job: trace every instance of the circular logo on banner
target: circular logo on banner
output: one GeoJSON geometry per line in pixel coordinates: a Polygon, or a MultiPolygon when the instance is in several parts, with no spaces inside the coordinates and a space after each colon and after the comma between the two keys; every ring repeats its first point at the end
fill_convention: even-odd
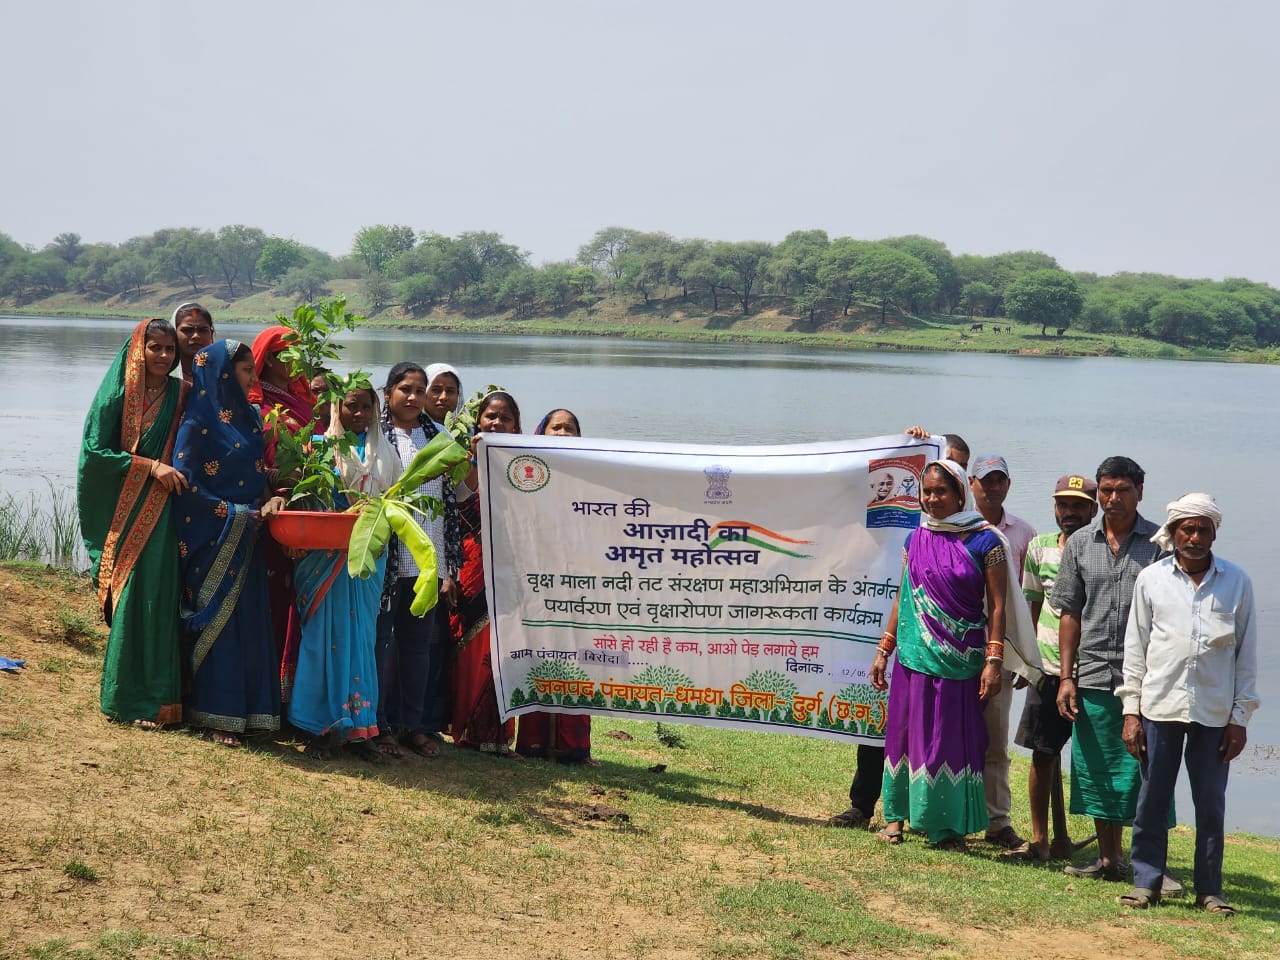
{"type": "Polygon", "coordinates": [[[548,465],[541,459],[531,455],[521,455],[514,458],[510,463],[507,470],[507,476],[510,483],[514,488],[523,492],[535,492],[545,487],[549,480],[551,474],[548,465]]]}

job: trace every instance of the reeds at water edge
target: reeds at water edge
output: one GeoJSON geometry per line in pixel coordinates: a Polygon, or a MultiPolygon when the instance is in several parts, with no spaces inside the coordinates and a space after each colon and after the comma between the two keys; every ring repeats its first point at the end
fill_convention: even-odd
{"type": "Polygon", "coordinates": [[[49,481],[47,498],[31,490],[21,497],[8,492],[0,492],[0,560],[21,560],[45,562],[63,568],[82,568],[87,565],[80,534],[74,491],[67,487],[57,488],[49,481]]]}

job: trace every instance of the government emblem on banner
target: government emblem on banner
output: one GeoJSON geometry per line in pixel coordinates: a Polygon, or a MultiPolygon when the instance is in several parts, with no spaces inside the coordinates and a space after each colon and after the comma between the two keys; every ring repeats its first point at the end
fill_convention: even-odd
{"type": "Polygon", "coordinates": [[[733,494],[728,484],[732,472],[731,468],[721,465],[714,465],[703,470],[709,487],[705,490],[706,503],[724,503],[731,502],[733,494]]]}
{"type": "Polygon", "coordinates": [[[523,492],[536,492],[546,486],[552,473],[545,461],[538,457],[530,455],[520,455],[512,459],[507,468],[507,478],[512,487],[523,492]]]}

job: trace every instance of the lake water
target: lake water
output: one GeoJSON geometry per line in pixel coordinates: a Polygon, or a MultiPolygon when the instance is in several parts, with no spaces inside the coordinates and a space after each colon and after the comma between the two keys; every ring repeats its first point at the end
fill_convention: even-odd
{"type": "MultiPolygon", "coordinates": [[[[988,451],[1006,456],[1014,480],[1006,507],[1043,531],[1053,529],[1051,494],[1055,478],[1070,471],[1090,475],[1109,454],[1130,455],[1148,471],[1143,513],[1162,521],[1165,502],[1193,489],[1214,494],[1226,517],[1217,544],[1218,553],[1241,564],[1253,577],[1259,610],[1261,708],[1250,723],[1250,746],[1233,767],[1228,812],[1230,829],[1280,835],[1280,813],[1272,802],[1280,772],[1280,703],[1270,695],[1280,680],[1280,563],[1274,514],[1256,505],[1257,484],[1277,461],[1269,412],[1280,393],[1280,367],[1145,360],[828,351],[786,346],[655,343],[609,339],[466,336],[396,331],[361,331],[347,339],[346,365],[370,371],[377,386],[395,361],[448,362],[460,370],[464,396],[493,383],[508,388],[521,404],[526,433],[547,410],[561,405],[577,412],[585,432],[594,436],[688,442],[769,444],[879,436],[913,424],[965,436],[975,456],[988,451]]],[[[134,325],[126,320],[0,318],[0,491],[46,490],[49,483],[72,486],[84,414],[111,359],[134,325]]],[[[218,334],[251,342],[256,327],[222,324],[218,334]]],[[[1180,820],[1191,817],[1186,795],[1179,799],[1180,820]]]]}

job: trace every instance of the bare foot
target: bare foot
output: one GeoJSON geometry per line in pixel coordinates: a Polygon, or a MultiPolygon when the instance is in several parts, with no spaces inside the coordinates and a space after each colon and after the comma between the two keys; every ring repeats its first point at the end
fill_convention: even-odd
{"type": "Polygon", "coordinates": [[[237,748],[242,746],[242,739],[236,734],[231,732],[212,729],[207,729],[204,737],[214,743],[231,748],[237,748]]]}

